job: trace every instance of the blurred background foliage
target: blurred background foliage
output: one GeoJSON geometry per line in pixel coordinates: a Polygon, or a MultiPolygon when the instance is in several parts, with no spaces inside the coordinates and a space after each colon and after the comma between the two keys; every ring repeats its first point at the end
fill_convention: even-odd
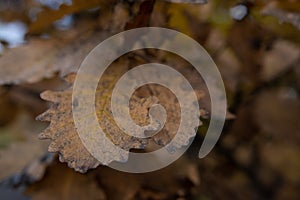
{"type": "MultiPolygon", "coordinates": [[[[88,0],[0,0],[0,157],[0,199],[7,199],[188,199],[299,199],[300,192],[300,103],[299,99],[300,91],[300,2],[296,0],[266,0],[262,1],[254,0],[243,1],[233,0],[208,0],[207,4],[173,3],[161,0],[88,0]],[[37,115],[45,111],[49,105],[40,99],[39,94],[45,90],[60,90],[66,88],[67,84],[61,80],[62,76],[76,71],[86,54],[101,41],[115,33],[141,26],[157,26],[175,29],[189,35],[205,47],[216,63],[221,73],[227,90],[228,106],[231,116],[227,121],[219,142],[212,152],[204,159],[197,159],[197,152],[205,133],[205,126],[201,127],[192,148],[179,160],[171,166],[157,172],[140,175],[122,173],[102,166],[85,174],[80,174],[59,162],[56,154],[47,153],[48,141],[40,141],[37,137],[38,133],[46,127],[47,123],[38,122],[34,120],[37,115]],[[142,11],[143,2],[145,6],[142,11]]],[[[207,127],[209,119],[203,119],[207,127]]]]}

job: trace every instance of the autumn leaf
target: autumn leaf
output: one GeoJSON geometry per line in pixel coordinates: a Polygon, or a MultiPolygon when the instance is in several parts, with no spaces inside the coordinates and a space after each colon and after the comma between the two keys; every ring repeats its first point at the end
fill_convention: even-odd
{"type": "Polygon", "coordinates": [[[45,39],[33,38],[28,41],[28,44],[15,48],[7,50],[0,58],[0,85],[5,84],[9,84],[32,83],[37,82],[45,78],[51,78],[57,71],[62,75],[77,71],[80,64],[86,55],[91,50],[100,42],[105,38],[108,33],[104,31],[102,32],[96,30],[97,24],[84,20],[77,23],[75,28],[67,31],[62,36],[57,33],[56,36],[49,39],[45,39]],[[82,29],[77,29],[79,26],[82,29]]]}
{"type": "MultiPolygon", "coordinates": [[[[164,106],[167,112],[167,121],[163,129],[154,136],[146,139],[141,139],[130,136],[123,132],[117,125],[112,115],[110,101],[112,89],[121,75],[130,69],[132,65],[136,66],[140,61],[133,62],[131,58],[130,66],[127,59],[121,59],[109,67],[99,81],[96,93],[96,112],[100,125],[108,138],[116,145],[126,150],[135,149],[145,149],[152,150],[165,145],[175,136],[180,120],[180,108],[178,103],[174,94],[163,87],[149,85],[141,88],[134,93],[130,102],[130,111],[132,118],[137,124],[141,126],[149,124],[148,110],[153,104],[158,103],[164,106]],[[153,99],[151,96],[158,97],[153,99]]],[[[81,141],[75,127],[72,114],[72,86],[68,89],[61,92],[56,92],[46,91],[40,96],[44,99],[54,103],[50,109],[38,117],[39,120],[46,121],[50,121],[50,126],[40,134],[40,138],[45,139],[51,139],[51,143],[49,147],[49,152],[59,152],[61,162],[68,162],[68,165],[78,171],[83,172],[96,167],[100,164],[109,163],[114,160],[119,161],[125,161],[122,156],[111,158],[106,157],[106,155],[102,155],[102,163],[98,161],[86,150],[81,141]]],[[[203,100],[205,87],[202,83],[198,85],[198,90],[195,90],[199,100],[203,100]]],[[[191,70],[182,63],[178,62],[180,64],[174,65],[185,74],[189,74],[191,70]]],[[[191,133],[185,133],[185,137],[182,141],[184,145],[189,139],[191,133]]],[[[75,73],[67,77],[68,81],[72,84],[75,78],[75,73]]],[[[196,86],[198,81],[195,78],[191,80],[196,86]]]]}

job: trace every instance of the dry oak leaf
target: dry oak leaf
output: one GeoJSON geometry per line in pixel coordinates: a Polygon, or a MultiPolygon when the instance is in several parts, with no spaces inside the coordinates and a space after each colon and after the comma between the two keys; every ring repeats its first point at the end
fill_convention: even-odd
{"type": "MultiPolygon", "coordinates": [[[[119,61],[112,64],[105,72],[100,79],[95,95],[95,99],[96,112],[99,124],[109,139],[116,145],[127,151],[131,149],[142,149],[151,150],[167,144],[176,134],[180,120],[180,108],[175,95],[167,89],[162,87],[155,87],[155,85],[147,85],[136,90],[132,97],[129,104],[131,116],[135,123],[141,126],[149,124],[150,120],[148,113],[149,108],[154,104],[159,103],[165,107],[167,114],[167,119],[164,128],[153,137],[142,139],[128,135],[121,130],[113,119],[110,103],[112,89],[121,76],[130,69],[129,63],[121,59],[119,61]]],[[[74,168],[76,171],[85,172],[89,169],[97,167],[100,163],[106,165],[113,161],[126,161],[128,157],[124,159],[123,155],[114,156],[103,154],[100,162],[91,155],[83,145],[77,132],[74,124],[72,112],[72,86],[64,91],[58,92],[47,91],[42,93],[41,97],[46,100],[53,102],[52,106],[49,110],[37,117],[38,120],[45,121],[50,121],[50,126],[40,134],[40,139],[52,139],[51,143],[49,147],[49,152],[59,152],[61,162],[67,162],[69,167],[74,168]]],[[[181,146],[186,145],[190,138],[196,134],[197,127],[193,127],[193,133],[185,133],[181,141],[181,146]]],[[[76,74],[67,75],[67,81],[71,83],[75,81],[76,74]]],[[[202,100],[203,94],[196,91],[198,98],[202,100]]]]}

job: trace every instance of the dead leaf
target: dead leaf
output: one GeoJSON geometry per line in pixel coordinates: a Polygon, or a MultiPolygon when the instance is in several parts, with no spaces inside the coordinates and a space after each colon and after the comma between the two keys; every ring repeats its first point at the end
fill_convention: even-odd
{"type": "MultiPolygon", "coordinates": [[[[118,146],[126,150],[135,149],[144,149],[151,141],[161,146],[167,144],[175,136],[180,120],[180,110],[179,105],[174,94],[173,94],[165,88],[152,86],[146,87],[142,87],[133,94],[130,105],[130,113],[135,121],[138,125],[145,125],[149,123],[148,110],[152,104],[156,102],[157,100],[152,101],[146,100],[153,95],[157,97],[159,104],[163,105],[167,111],[168,119],[163,129],[152,138],[144,139],[139,139],[123,133],[114,121],[110,106],[110,101],[112,90],[118,79],[126,72],[130,69],[127,59],[121,59],[106,70],[99,82],[96,94],[96,113],[99,120],[99,124],[110,140],[118,146]]],[[[44,99],[55,103],[49,110],[38,117],[39,120],[51,122],[49,127],[41,133],[40,138],[47,139],[51,139],[52,141],[49,147],[49,152],[60,152],[60,161],[68,162],[68,165],[78,171],[84,172],[91,168],[95,168],[101,163],[94,158],[85,148],[82,144],[74,125],[72,113],[72,87],[64,91],[58,92],[45,91],[41,96],[44,99]]],[[[183,71],[185,75],[192,77],[190,71],[181,63],[177,62],[176,66],[183,71]]],[[[203,83],[198,85],[196,92],[200,101],[204,95],[203,83]]],[[[75,74],[68,76],[68,80],[72,83],[75,78],[75,74]]],[[[187,133],[183,142],[189,139],[191,133],[187,133]]],[[[131,65],[137,66],[137,63],[131,60],[131,65]]],[[[117,156],[114,160],[121,160],[117,156]]],[[[104,154],[103,160],[107,160],[104,154]]],[[[196,83],[194,77],[194,83],[196,83]]]]}
{"type": "Polygon", "coordinates": [[[35,82],[45,77],[49,77],[53,75],[54,71],[51,67],[51,63],[54,58],[57,48],[56,46],[57,42],[52,40],[44,40],[36,39],[29,41],[29,45],[26,45],[6,51],[0,58],[0,84],[18,84],[22,82],[35,82]]]}
{"type": "MultiPolygon", "coordinates": [[[[61,92],[53,92],[47,91],[42,93],[41,97],[46,100],[51,101],[55,103],[48,111],[37,117],[38,120],[45,121],[51,121],[50,126],[41,133],[39,137],[44,139],[51,138],[52,142],[47,150],[50,152],[60,152],[60,158],[59,156],[61,162],[68,162],[69,167],[75,168],[76,170],[84,172],[88,169],[97,167],[100,163],[94,159],[81,143],[79,136],[77,134],[73,120],[71,110],[71,106],[72,90],[71,88],[61,92]],[[70,141],[63,141],[68,138],[70,141]]],[[[74,76],[67,77],[72,81],[74,80],[74,76]]]]}
{"type": "Polygon", "coordinates": [[[52,77],[56,72],[60,72],[61,75],[76,71],[79,67],[80,64],[87,54],[105,38],[108,33],[104,31],[103,32],[95,31],[96,27],[95,23],[89,23],[84,20],[75,25],[77,26],[72,29],[64,32],[64,35],[56,34],[56,36],[50,39],[44,39],[32,38],[26,45],[16,48],[7,50],[0,58],[0,85],[5,84],[10,84],[31,83],[37,82],[43,79],[52,77]]]}

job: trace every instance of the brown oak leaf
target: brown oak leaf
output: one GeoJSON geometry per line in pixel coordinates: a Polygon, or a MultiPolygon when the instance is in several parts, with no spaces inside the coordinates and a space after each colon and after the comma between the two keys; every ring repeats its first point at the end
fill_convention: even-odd
{"type": "MultiPolygon", "coordinates": [[[[137,66],[142,61],[134,61],[131,59],[129,64],[129,59],[121,58],[107,69],[100,79],[95,96],[95,101],[96,113],[100,127],[102,128],[108,138],[116,145],[127,151],[131,149],[143,149],[147,151],[156,149],[169,143],[176,134],[180,120],[180,107],[175,95],[166,88],[153,84],[143,86],[136,90],[130,100],[129,108],[131,116],[135,123],[141,126],[148,125],[150,121],[149,112],[149,108],[154,104],[160,104],[165,107],[167,115],[167,120],[162,130],[152,137],[141,139],[126,134],[120,129],[114,120],[111,110],[111,100],[112,90],[117,82],[123,74],[132,68],[131,65],[137,66]]],[[[89,169],[97,167],[100,164],[106,164],[115,160],[118,161],[124,160],[121,155],[113,158],[107,158],[106,155],[102,155],[105,162],[99,162],[89,153],[82,143],[75,127],[72,112],[72,86],[64,91],[58,92],[46,91],[40,96],[45,100],[53,102],[52,107],[36,119],[44,121],[50,121],[50,126],[40,134],[40,139],[51,139],[52,141],[49,147],[49,152],[59,152],[60,156],[60,161],[64,162],[68,162],[69,167],[74,168],[76,171],[85,172],[89,169]]],[[[202,81],[197,82],[195,78],[191,78],[192,82],[199,87],[195,91],[201,106],[203,101],[205,86],[202,81]]],[[[182,60],[177,60],[175,67],[184,74],[193,74],[188,67],[184,65],[182,60]]],[[[197,134],[196,133],[184,133],[182,141],[182,147],[189,140],[191,136],[197,134]]],[[[73,83],[76,76],[74,73],[66,77],[68,82],[73,83]]],[[[198,128],[194,126],[194,131],[198,128]]]]}

